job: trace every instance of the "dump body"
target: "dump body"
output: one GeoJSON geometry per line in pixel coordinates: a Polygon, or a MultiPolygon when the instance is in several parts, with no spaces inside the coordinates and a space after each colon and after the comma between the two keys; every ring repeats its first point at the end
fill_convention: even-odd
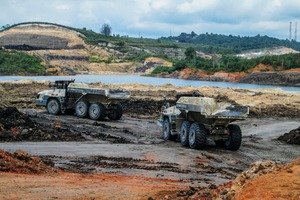
{"type": "Polygon", "coordinates": [[[68,110],[72,110],[75,109],[75,113],[80,117],[85,117],[88,115],[93,119],[102,119],[106,116],[113,119],[119,119],[122,115],[122,106],[118,103],[121,101],[130,98],[130,92],[126,91],[114,90],[99,88],[97,88],[85,83],[75,83],[74,80],[61,80],[54,83],[49,84],[50,89],[39,92],[35,101],[35,105],[46,106],[47,110],[50,114],[55,114],[64,113],[68,110]]]}
{"type": "Polygon", "coordinates": [[[238,120],[242,120],[246,118],[249,113],[249,108],[246,106],[233,105],[226,102],[216,102],[215,98],[201,97],[181,97],[176,103],[176,109],[180,110],[182,117],[187,117],[190,121],[194,121],[200,123],[211,125],[226,125],[234,121],[238,120]]]}

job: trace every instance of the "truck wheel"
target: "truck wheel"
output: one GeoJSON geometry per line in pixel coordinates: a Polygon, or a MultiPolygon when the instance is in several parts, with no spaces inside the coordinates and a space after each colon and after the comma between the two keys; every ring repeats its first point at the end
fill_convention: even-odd
{"type": "Polygon", "coordinates": [[[76,104],[75,108],[75,112],[77,116],[83,118],[87,116],[89,108],[89,103],[85,100],[81,100],[76,104]]]}
{"type": "Polygon", "coordinates": [[[167,140],[175,140],[177,137],[177,135],[172,135],[171,132],[171,126],[168,118],[165,118],[163,122],[162,131],[163,135],[163,139],[166,141],[167,140]]]}
{"type": "Polygon", "coordinates": [[[50,99],[47,104],[47,112],[50,114],[54,115],[58,115],[60,112],[60,104],[57,99],[50,99]]]}
{"type": "Polygon", "coordinates": [[[226,140],[224,145],[226,149],[231,150],[238,150],[241,144],[242,137],[241,132],[241,130],[239,126],[235,124],[232,124],[228,125],[229,138],[226,140]]]}
{"type": "Polygon", "coordinates": [[[189,135],[189,146],[194,149],[203,149],[206,143],[206,137],[207,131],[204,125],[203,124],[193,123],[190,128],[189,135]]]}
{"type": "Polygon", "coordinates": [[[103,120],[105,117],[106,112],[105,110],[105,106],[103,104],[99,103],[92,103],[89,108],[89,115],[90,119],[95,120],[103,120]]]}
{"type": "Polygon", "coordinates": [[[180,141],[183,146],[188,146],[189,144],[189,137],[190,123],[188,121],[184,121],[181,126],[180,131],[180,141]]]}
{"type": "Polygon", "coordinates": [[[123,109],[121,104],[113,104],[109,106],[113,107],[112,112],[108,114],[108,118],[111,120],[118,120],[122,117],[123,113],[123,109]]]}

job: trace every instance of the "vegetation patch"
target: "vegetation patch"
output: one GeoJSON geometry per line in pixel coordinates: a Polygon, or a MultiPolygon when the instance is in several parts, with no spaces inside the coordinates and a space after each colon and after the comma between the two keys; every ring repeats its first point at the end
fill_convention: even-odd
{"type": "Polygon", "coordinates": [[[2,49],[0,49],[0,74],[5,75],[24,75],[28,74],[41,75],[45,75],[46,71],[45,67],[41,65],[42,60],[34,56],[30,55],[26,53],[15,51],[9,51],[2,49]]]}

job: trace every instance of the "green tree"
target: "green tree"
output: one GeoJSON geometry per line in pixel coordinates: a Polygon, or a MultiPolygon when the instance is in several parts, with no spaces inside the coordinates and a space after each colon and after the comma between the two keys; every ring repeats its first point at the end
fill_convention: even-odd
{"type": "Polygon", "coordinates": [[[107,36],[111,35],[111,31],[112,29],[110,25],[105,23],[105,24],[102,25],[101,30],[100,32],[105,35],[107,36]]]}
{"type": "Polygon", "coordinates": [[[185,51],[185,55],[187,60],[191,61],[192,60],[196,57],[196,52],[194,48],[192,47],[188,47],[185,51]]]}

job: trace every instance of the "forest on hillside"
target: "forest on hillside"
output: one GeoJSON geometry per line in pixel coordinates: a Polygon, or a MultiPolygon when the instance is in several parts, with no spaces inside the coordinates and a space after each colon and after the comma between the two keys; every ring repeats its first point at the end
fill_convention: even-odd
{"type": "Polygon", "coordinates": [[[263,65],[272,66],[276,70],[280,71],[285,70],[296,68],[300,68],[300,53],[293,54],[277,55],[268,55],[256,58],[249,59],[243,58],[233,55],[216,55],[211,59],[207,59],[200,57],[196,55],[196,51],[192,47],[188,47],[185,52],[186,58],[181,60],[175,61],[173,67],[169,67],[163,66],[158,67],[150,74],[153,75],[158,74],[164,72],[171,73],[177,70],[182,70],[186,68],[194,68],[204,70],[209,73],[213,73],[218,71],[235,72],[246,72],[250,69],[255,67],[260,64],[265,64],[263,65]]]}
{"type": "Polygon", "coordinates": [[[186,44],[191,44],[195,45],[196,50],[200,50],[207,53],[216,53],[229,54],[233,53],[237,54],[248,50],[268,48],[282,46],[288,47],[298,51],[300,51],[300,43],[294,40],[290,41],[286,39],[287,40],[282,40],[266,36],[257,35],[253,37],[245,36],[247,37],[235,36],[231,35],[227,36],[222,34],[206,33],[197,35],[194,31],[189,34],[187,33],[182,33],[178,36],[163,37],[159,39],[163,41],[171,41],[186,44]]]}

